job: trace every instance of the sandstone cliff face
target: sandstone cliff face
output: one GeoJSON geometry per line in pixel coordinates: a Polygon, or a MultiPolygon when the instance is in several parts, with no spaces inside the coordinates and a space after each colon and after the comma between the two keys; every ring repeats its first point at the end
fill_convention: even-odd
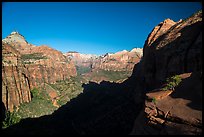
{"type": "Polygon", "coordinates": [[[20,59],[21,56],[19,52],[9,45],[3,42],[2,45],[2,100],[4,104],[6,109],[12,112],[14,110],[14,106],[17,107],[22,103],[29,102],[31,101],[30,86],[30,82],[28,76],[28,72],[26,68],[22,63],[20,59]]]}
{"type": "Polygon", "coordinates": [[[144,46],[143,66],[145,79],[147,84],[149,84],[148,87],[152,87],[156,86],[155,83],[161,83],[167,77],[174,74],[178,74],[202,70],[202,59],[201,55],[202,45],[202,33],[201,29],[202,21],[202,13],[200,12],[185,20],[176,23],[168,19],[156,26],[150,34],[147,39],[144,46]]]}
{"type": "Polygon", "coordinates": [[[76,65],[77,66],[82,67],[80,66],[84,67],[88,67],[91,68],[93,63],[98,57],[97,55],[87,54],[83,54],[76,52],[68,52],[64,54],[67,58],[73,61],[76,65]]]}
{"type": "Polygon", "coordinates": [[[202,84],[202,30],[202,11],[200,11],[185,20],[176,23],[168,19],[156,26],[150,34],[147,39],[144,46],[144,54],[141,68],[144,82],[146,98],[144,104],[144,108],[136,119],[134,127],[131,134],[138,135],[145,134],[152,135],[173,135],[178,134],[195,135],[202,134],[202,84]],[[183,80],[175,89],[164,90],[162,87],[166,84],[166,78],[177,75],[183,80]]]}
{"type": "Polygon", "coordinates": [[[111,71],[132,71],[135,64],[137,64],[140,60],[142,56],[142,49],[138,48],[134,48],[134,49],[130,51],[131,52],[125,50],[118,52],[114,54],[111,54],[109,53],[103,56],[100,56],[99,59],[94,62],[92,68],[95,69],[99,69],[111,71]]]}
{"type": "Polygon", "coordinates": [[[58,80],[63,80],[68,79],[72,76],[76,76],[77,74],[76,69],[74,63],[66,58],[62,53],[47,46],[36,46],[27,43],[23,36],[16,32],[12,32],[9,36],[2,40],[4,49],[3,52],[3,65],[2,69],[3,81],[3,101],[6,107],[9,111],[13,111],[13,106],[18,106],[22,103],[31,101],[30,94],[30,90],[38,86],[44,86],[44,83],[54,83],[58,80]]]}
{"type": "Polygon", "coordinates": [[[54,83],[58,80],[63,80],[68,79],[72,76],[76,76],[77,75],[76,70],[74,63],[67,59],[66,58],[62,53],[58,51],[53,49],[46,46],[42,46],[38,47],[34,47],[31,51],[31,54],[25,54],[28,55],[38,54],[41,58],[33,59],[26,59],[23,61],[30,61],[28,62],[27,62],[26,67],[28,70],[30,75],[31,87],[37,86],[43,83],[54,83]]]}
{"type": "Polygon", "coordinates": [[[26,41],[25,37],[23,36],[19,33],[14,31],[15,32],[13,32],[4,39],[1,41],[7,44],[11,45],[17,49],[20,53],[30,53],[30,50],[34,47],[35,47],[34,45],[30,44],[26,41]]]}

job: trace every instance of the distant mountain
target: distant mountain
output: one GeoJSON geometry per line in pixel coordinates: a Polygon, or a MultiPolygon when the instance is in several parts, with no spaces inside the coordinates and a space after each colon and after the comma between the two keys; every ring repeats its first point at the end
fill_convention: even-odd
{"type": "Polygon", "coordinates": [[[95,69],[99,69],[115,71],[132,71],[134,66],[134,65],[138,63],[142,57],[143,53],[143,49],[141,48],[135,48],[130,51],[125,50],[117,52],[113,54],[108,54],[110,53],[103,55],[105,56],[100,56],[93,64],[92,68],[95,69]]]}
{"type": "Polygon", "coordinates": [[[98,57],[97,55],[88,54],[84,54],[76,52],[66,52],[68,53],[64,53],[64,54],[68,59],[73,61],[76,65],[76,66],[83,67],[87,67],[91,68],[91,67],[93,63],[98,57]]]}
{"type": "Polygon", "coordinates": [[[107,53],[104,55],[96,56],[98,55],[88,54],[83,54],[76,52],[68,52],[64,54],[67,58],[75,63],[77,70],[78,75],[83,75],[83,78],[89,81],[93,81],[98,83],[104,80],[109,81],[121,82],[123,81],[131,75],[133,69],[135,64],[136,64],[141,60],[143,53],[143,49],[141,48],[135,48],[130,51],[125,50],[117,52],[118,53],[107,53]]]}
{"type": "Polygon", "coordinates": [[[10,35],[9,35],[4,39],[2,41],[7,44],[18,43],[23,43],[28,44],[28,43],[25,39],[23,35],[22,35],[18,32],[17,31],[13,31],[13,33],[12,31],[10,35]]]}
{"type": "Polygon", "coordinates": [[[88,67],[94,70],[95,69],[99,69],[117,71],[132,71],[134,65],[139,62],[143,54],[143,49],[141,48],[135,48],[130,51],[130,52],[126,50],[120,51],[116,53],[107,53],[104,55],[96,56],[98,55],[87,54],[83,54],[76,52],[68,52],[64,54],[67,58],[75,62],[76,65],[79,66],[88,67]]]}

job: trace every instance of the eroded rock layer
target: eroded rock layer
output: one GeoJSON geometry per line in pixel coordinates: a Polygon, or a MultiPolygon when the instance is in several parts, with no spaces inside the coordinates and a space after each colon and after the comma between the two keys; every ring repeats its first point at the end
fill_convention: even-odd
{"type": "Polygon", "coordinates": [[[21,56],[20,53],[11,46],[7,44],[3,43],[2,46],[2,91],[2,100],[4,104],[6,109],[11,111],[12,112],[14,108],[14,106],[18,107],[21,103],[23,103],[31,101],[30,86],[29,76],[28,72],[26,68],[22,63],[20,59],[21,56]]]}
{"type": "Polygon", "coordinates": [[[2,40],[3,52],[2,57],[3,55],[2,66],[2,76],[3,74],[2,80],[3,92],[2,96],[3,98],[3,102],[8,111],[13,111],[14,107],[18,107],[22,103],[31,101],[31,95],[30,91],[35,87],[44,86],[44,83],[54,83],[59,80],[64,80],[68,79],[72,76],[76,76],[77,74],[75,66],[73,62],[69,60],[60,52],[49,47],[44,45],[40,46],[36,46],[28,43],[22,35],[17,32],[12,32],[9,36],[2,40]]]}

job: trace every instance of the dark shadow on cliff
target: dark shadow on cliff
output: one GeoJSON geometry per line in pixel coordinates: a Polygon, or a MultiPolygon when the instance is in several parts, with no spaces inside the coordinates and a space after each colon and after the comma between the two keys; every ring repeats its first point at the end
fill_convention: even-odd
{"type": "Polygon", "coordinates": [[[170,96],[173,98],[181,98],[192,101],[186,105],[190,107],[190,108],[195,109],[201,111],[202,111],[202,73],[200,72],[193,72],[190,77],[187,78],[183,80],[182,81],[179,85],[179,86],[175,88],[175,90],[170,96]]]}
{"type": "Polygon", "coordinates": [[[145,50],[143,51],[147,50],[147,49],[152,52],[146,53],[144,52],[144,59],[145,59],[143,68],[144,68],[146,73],[151,74],[146,77],[147,89],[149,91],[153,90],[160,87],[165,82],[167,78],[174,75],[178,75],[184,73],[188,73],[194,71],[198,71],[202,70],[202,43],[195,45],[195,43],[197,39],[202,32],[202,22],[196,22],[195,24],[189,25],[186,26],[176,33],[181,35],[172,41],[168,43],[168,39],[165,38],[168,37],[169,32],[173,30],[177,25],[173,26],[170,30],[163,34],[150,45],[149,47],[145,46],[145,50]],[[161,41],[166,46],[160,47],[157,49],[158,44],[161,44],[161,41]],[[175,64],[176,60],[180,63],[179,64],[175,64]],[[189,52],[193,52],[194,53],[189,53],[189,52]],[[199,52],[200,49],[200,54],[199,52]]]}
{"type": "Polygon", "coordinates": [[[6,108],[3,102],[2,101],[1,110],[1,120],[3,121],[6,117],[6,108]]]}
{"type": "Polygon", "coordinates": [[[122,83],[114,83],[103,81],[99,84],[92,82],[87,83],[89,84],[83,84],[84,92],[66,104],[61,107],[57,110],[51,115],[45,116],[38,118],[28,118],[23,120],[19,123],[15,125],[10,127],[4,131],[4,135],[58,135],[62,134],[73,135],[77,134],[81,135],[86,134],[116,134],[114,135],[128,134],[131,132],[135,119],[142,108],[144,103],[144,94],[141,81],[140,83],[139,77],[140,63],[138,63],[134,68],[132,76],[122,83]],[[138,85],[140,85],[140,88],[134,88],[138,85]],[[137,101],[137,96],[139,98],[137,101]]]}
{"type": "MultiPolygon", "coordinates": [[[[186,104],[192,109],[200,110],[202,111],[202,78],[201,80],[202,75],[201,70],[202,72],[202,44],[198,45],[200,44],[195,45],[195,43],[197,39],[202,31],[200,30],[202,23],[203,22],[197,22],[192,25],[189,25],[185,27],[179,31],[178,32],[181,36],[177,38],[173,41],[165,46],[160,48],[157,52],[166,53],[171,52],[171,54],[167,59],[166,70],[168,70],[165,75],[163,81],[156,83],[158,84],[157,88],[161,86],[165,82],[168,77],[185,73],[189,73],[192,72],[192,75],[188,78],[184,79],[180,84],[170,96],[174,98],[181,98],[192,101],[190,102],[192,103],[186,104]],[[183,64],[177,64],[177,66],[172,64],[171,65],[172,60],[177,57],[177,59],[179,59],[184,58],[183,62],[180,62],[183,64]],[[190,54],[190,50],[196,52],[190,54]],[[184,41],[187,39],[189,41],[184,41]],[[191,55],[191,54],[195,54],[196,55],[191,55]]],[[[168,33],[165,33],[156,40],[153,46],[156,46],[161,40],[165,38],[168,33]]],[[[159,67],[154,69],[159,70],[159,67]]],[[[170,29],[172,29],[176,26],[174,26],[170,29]]]]}

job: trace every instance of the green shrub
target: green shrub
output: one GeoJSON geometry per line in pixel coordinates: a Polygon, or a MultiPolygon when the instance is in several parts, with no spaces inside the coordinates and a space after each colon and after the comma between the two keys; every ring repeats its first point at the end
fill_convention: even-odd
{"type": "Polygon", "coordinates": [[[7,111],[6,114],[6,118],[3,120],[2,127],[4,129],[19,122],[20,122],[21,118],[21,117],[14,112],[11,112],[7,111]]]}
{"type": "Polygon", "coordinates": [[[77,74],[78,75],[79,75],[90,72],[91,70],[91,68],[90,67],[76,66],[77,74]]]}
{"type": "Polygon", "coordinates": [[[47,58],[45,55],[44,57],[42,53],[33,53],[31,54],[23,54],[21,57],[21,59],[25,60],[32,59],[38,60],[41,59],[47,59],[47,58]]]}
{"type": "Polygon", "coordinates": [[[165,87],[162,88],[162,90],[174,90],[175,87],[178,86],[181,81],[182,81],[179,75],[174,75],[176,76],[173,76],[167,79],[166,82],[167,83],[165,87]]]}
{"type": "Polygon", "coordinates": [[[118,61],[114,58],[111,58],[110,61],[118,61]]]}
{"type": "Polygon", "coordinates": [[[48,98],[48,95],[46,95],[46,91],[43,92],[42,90],[37,88],[33,88],[31,91],[31,94],[32,98],[40,99],[44,99],[48,98]]]}
{"type": "Polygon", "coordinates": [[[100,77],[106,78],[103,80],[110,81],[115,81],[115,82],[119,80],[122,80],[127,78],[131,75],[131,71],[116,71],[108,70],[110,71],[106,70],[96,70],[98,71],[93,71],[90,77],[86,78],[90,80],[91,80],[95,78],[98,79],[102,78],[100,77]]]}
{"type": "Polygon", "coordinates": [[[23,64],[34,64],[32,62],[28,61],[29,62],[24,61],[23,64]]]}
{"type": "Polygon", "coordinates": [[[31,91],[31,95],[33,99],[34,98],[38,97],[39,93],[38,89],[37,88],[33,88],[31,91]]]}
{"type": "Polygon", "coordinates": [[[57,102],[57,104],[61,106],[65,104],[66,102],[61,99],[58,99],[57,102]]]}
{"type": "Polygon", "coordinates": [[[152,101],[154,103],[156,103],[156,98],[153,98],[152,101]]]}
{"type": "Polygon", "coordinates": [[[83,90],[82,84],[81,81],[82,80],[80,76],[76,76],[78,77],[71,77],[71,79],[67,79],[64,81],[58,81],[54,84],[49,84],[53,87],[52,88],[58,91],[59,99],[57,100],[57,104],[61,106],[62,105],[66,104],[69,100],[79,95],[83,90]]]}

